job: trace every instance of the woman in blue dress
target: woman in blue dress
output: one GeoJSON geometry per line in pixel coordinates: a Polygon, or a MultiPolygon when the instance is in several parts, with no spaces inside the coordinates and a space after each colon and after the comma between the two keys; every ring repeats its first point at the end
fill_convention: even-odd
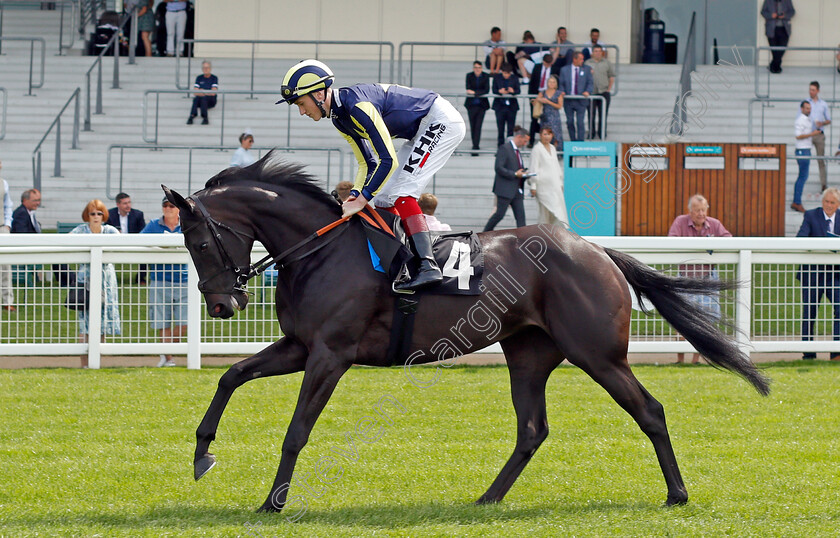
{"type": "MultiPolygon", "coordinates": [[[[103,264],[102,284],[101,333],[102,342],[105,334],[116,335],[121,334],[121,324],[116,273],[112,263],[103,264]]],[[[105,223],[108,217],[108,212],[104,203],[100,200],[96,199],[89,201],[82,213],[82,220],[86,222],[71,230],[70,234],[120,234],[119,230],[112,226],[105,223]]],[[[79,341],[87,344],[89,332],[89,312],[85,310],[77,310],[78,319],[79,341]]],[[[91,276],[90,271],[90,264],[80,264],[77,271],[77,285],[82,286],[89,290],[91,276]]],[[[81,364],[84,369],[88,367],[88,353],[81,355],[81,364]]]]}
{"type": "Polygon", "coordinates": [[[560,116],[560,111],[563,106],[563,98],[559,90],[559,80],[556,75],[551,75],[547,82],[547,87],[542,93],[541,91],[535,100],[543,104],[543,111],[540,117],[540,130],[548,126],[553,132],[555,137],[553,143],[557,150],[562,150],[563,145],[562,132],[562,122],[560,116]]]}

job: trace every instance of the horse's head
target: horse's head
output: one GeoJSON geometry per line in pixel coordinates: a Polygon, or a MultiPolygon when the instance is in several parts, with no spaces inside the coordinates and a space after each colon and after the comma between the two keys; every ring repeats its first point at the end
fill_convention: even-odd
{"type": "Polygon", "coordinates": [[[242,310],[247,306],[248,298],[245,286],[250,268],[250,253],[254,240],[253,236],[246,232],[230,226],[213,218],[205,207],[199,194],[186,199],[178,193],[162,185],[166,198],[180,210],[181,226],[185,242],[199,275],[199,288],[205,299],[209,315],[213,317],[229,318],[233,316],[235,310],[242,310]]]}

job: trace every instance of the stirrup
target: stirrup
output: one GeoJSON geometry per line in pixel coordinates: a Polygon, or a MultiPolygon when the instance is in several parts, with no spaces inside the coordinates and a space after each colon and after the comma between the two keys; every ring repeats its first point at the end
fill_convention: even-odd
{"type": "Polygon", "coordinates": [[[392,291],[396,294],[400,294],[411,295],[416,293],[416,290],[412,290],[408,289],[404,290],[396,288],[397,283],[396,281],[392,281],[392,291]]]}

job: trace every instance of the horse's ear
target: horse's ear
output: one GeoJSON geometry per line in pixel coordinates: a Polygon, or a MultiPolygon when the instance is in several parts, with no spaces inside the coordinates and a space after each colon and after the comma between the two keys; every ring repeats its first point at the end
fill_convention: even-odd
{"type": "Polygon", "coordinates": [[[178,192],[171,189],[164,185],[160,185],[166,196],[166,197],[170,202],[181,210],[192,212],[192,205],[181,195],[178,192]]]}

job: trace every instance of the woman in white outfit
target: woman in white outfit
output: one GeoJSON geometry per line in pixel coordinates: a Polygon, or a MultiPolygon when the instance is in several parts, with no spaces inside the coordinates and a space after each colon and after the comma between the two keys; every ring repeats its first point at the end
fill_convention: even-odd
{"type": "Polygon", "coordinates": [[[564,196],[564,179],[563,170],[558,160],[556,148],[552,143],[554,132],[550,127],[543,127],[540,132],[540,143],[534,145],[532,151],[529,172],[537,175],[528,179],[531,189],[531,194],[537,198],[539,210],[539,216],[538,223],[543,224],[561,224],[568,228],[568,216],[564,196]]]}

